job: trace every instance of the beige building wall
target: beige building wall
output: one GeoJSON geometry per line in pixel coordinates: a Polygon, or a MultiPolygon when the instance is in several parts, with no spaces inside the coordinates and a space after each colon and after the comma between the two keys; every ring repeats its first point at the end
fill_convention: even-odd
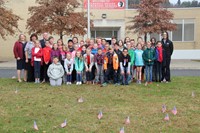
{"type": "MultiPolygon", "coordinates": [[[[136,39],[138,35],[130,32],[126,29],[126,27],[129,23],[130,19],[137,14],[136,10],[133,9],[129,10],[130,9],[124,10],[93,10],[95,9],[91,10],[92,15],[91,18],[94,22],[94,28],[97,27],[105,27],[103,28],[110,27],[117,27],[119,28],[118,39],[124,39],[124,37],[128,36],[132,38],[136,39]],[[102,19],[102,14],[106,14],[106,19],[102,19]]],[[[189,8],[185,9],[168,9],[171,11],[176,15],[174,15],[175,19],[194,19],[195,23],[195,33],[194,42],[174,42],[175,49],[200,49],[200,37],[199,39],[200,33],[200,8],[189,8]]],[[[35,0],[10,0],[8,4],[7,3],[8,8],[12,9],[14,13],[15,13],[20,16],[23,20],[19,20],[19,27],[21,30],[23,34],[24,32],[27,36],[28,41],[30,35],[27,34],[26,25],[26,21],[29,16],[28,11],[28,7],[31,6],[35,5],[35,0]]],[[[0,60],[8,60],[13,59],[13,46],[14,42],[18,39],[18,34],[21,34],[17,32],[15,36],[9,36],[5,39],[7,40],[2,40],[2,38],[0,38],[0,60]]],[[[65,37],[64,39],[65,43],[70,37],[65,37]]],[[[55,40],[59,37],[54,35],[56,39],[55,40]]],[[[84,37],[80,37],[81,40],[84,37]]],[[[87,10],[82,9],[85,11],[87,10]]]]}

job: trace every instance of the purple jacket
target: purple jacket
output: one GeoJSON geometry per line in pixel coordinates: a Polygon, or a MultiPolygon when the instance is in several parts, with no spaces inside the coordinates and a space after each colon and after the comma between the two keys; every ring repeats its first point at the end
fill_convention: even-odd
{"type": "Polygon", "coordinates": [[[56,50],[52,49],[51,54],[51,62],[53,62],[53,57],[58,57],[60,61],[61,58],[60,57],[61,53],[60,55],[60,50],[58,49],[56,50]]]}

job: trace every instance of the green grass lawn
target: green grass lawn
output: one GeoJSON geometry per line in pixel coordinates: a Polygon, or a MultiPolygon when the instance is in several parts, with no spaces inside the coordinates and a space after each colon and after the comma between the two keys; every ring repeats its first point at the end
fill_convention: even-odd
{"type": "Polygon", "coordinates": [[[200,133],[200,77],[173,77],[172,83],[154,83],[148,86],[141,85],[137,85],[134,83],[128,86],[119,86],[109,85],[106,87],[102,87],[95,85],[84,85],[78,86],[74,85],[68,86],[64,85],[60,87],[52,87],[48,84],[39,85],[32,83],[17,83],[16,80],[10,79],[0,79],[0,133],[10,133],[35,132],[33,129],[33,121],[35,120],[39,128],[38,132],[49,133],[118,133],[121,127],[125,127],[125,133],[133,133],[149,132],[153,133],[162,132],[180,133],[185,132],[193,132],[200,133]],[[161,111],[163,104],[166,104],[168,113],[171,121],[165,121],[163,120],[166,114],[161,111]],[[175,116],[170,112],[175,105],[179,113],[175,116]],[[68,125],[64,128],[60,128],[60,124],[67,118],[68,125]],[[103,118],[100,120],[97,119],[97,114],[101,109],[103,113],[103,118]],[[131,123],[128,125],[124,125],[125,118],[129,115],[131,123]],[[84,103],[78,103],[76,99],[82,96],[84,99],[84,103]],[[191,97],[193,90],[195,94],[195,97],[191,97]],[[18,94],[15,93],[16,88],[18,88],[18,94]]]}

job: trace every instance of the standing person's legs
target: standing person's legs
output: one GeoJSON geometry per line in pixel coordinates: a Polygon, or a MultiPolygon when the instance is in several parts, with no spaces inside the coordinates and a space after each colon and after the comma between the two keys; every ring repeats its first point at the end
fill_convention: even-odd
{"type": "Polygon", "coordinates": [[[104,76],[103,69],[103,65],[101,65],[100,70],[100,81],[101,79],[100,83],[103,84],[104,82],[104,76]]]}
{"type": "Polygon", "coordinates": [[[95,82],[98,83],[100,78],[100,73],[101,69],[100,71],[100,65],[97,65],[96,71],[97,70],[95,78],[95,82]]]}
{"type": "Polygon", "coordinates": [[[20,60],[16,60],[17,68],[17,74],[18,82],[21,82],[21,71],[23,68],[23,63],[22,65],[23,61],[21,58],[20,60]]]}
{"type": "Polygon", "coordinates": [[[86,74],[86,80],[87,82],[90,81],[90,72],[89,71],[85,72],[86,74]]]}
{"type": "Polygon", "coordinates": [[[153,70],[153,65],[150,65],[149,68],[149,82],[152,82],[152,80],[153,74],[152,76],[153,70]]]}
{"type": "Polygon", "coordinates": [[[147,82],[149,82],[149,66],[147,65],[146,64],[145,69],[146,81],[147,82]]]}
{"type": "Polygon", "coordinates": [[[38,74],[38,69],[39,71],[37,64],[36,60],[35,62],[34,60],[34,72],[35,82],[37,82],[38,74]]]}
{"type": "Polygon", "coordinates": [[[158,75],[158,81],[161,82],[162,78],[162,63],[158,62],[158,73],[159,77],[158,75]]]}
{"type": "Polygon", "coordinates": [[[127,72],[128,72],[128,70],[126,66],[124,69],[125,81],[125,85],[128,85],[129,75],[127,72]]]}
{"type": "Polygon", "coordinates": [[[142,79],[142,68],[144,67],[139,67],[139,79],[140,83],[142,79]]]}
{"type": "Polygon", "coordinates": [[[170,65],[171,59],[166,59],[166,81],[169,81],[170,83],[170,65]]]}

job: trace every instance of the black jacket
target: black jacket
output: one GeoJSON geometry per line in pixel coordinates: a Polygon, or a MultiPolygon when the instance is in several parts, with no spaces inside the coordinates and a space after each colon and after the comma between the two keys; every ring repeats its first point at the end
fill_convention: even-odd
{"type": "Polygon", "coordinates": [[[161,43],[162,41],[162,46],[165,51],[166,57],[167,59],[171,59],[171,55],[173,54],[173,48],[174,50],[173,43],[171,40],[167,39],[164,44],[164,39],[162,39],[161,43]]]}

